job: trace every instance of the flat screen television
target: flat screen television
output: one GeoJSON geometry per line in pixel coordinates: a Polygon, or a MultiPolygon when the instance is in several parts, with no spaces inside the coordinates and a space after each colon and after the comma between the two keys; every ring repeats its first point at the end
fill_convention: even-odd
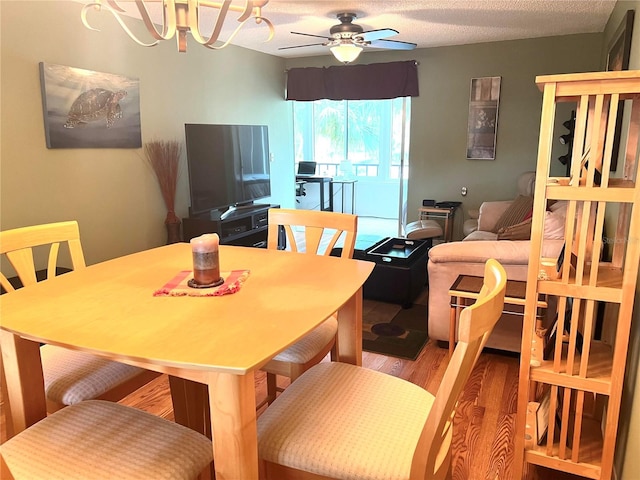
{"type": "Polygon", "coordinates": [[[230,213],[236,207],[250,204],[255,200],[271,196],[269,157],[268,126],[251,125],[185,124],[185,132],[191,203],[190,214],[194,216],[215,211],[224,210],[231,206],[225,213],[230,213]]]}

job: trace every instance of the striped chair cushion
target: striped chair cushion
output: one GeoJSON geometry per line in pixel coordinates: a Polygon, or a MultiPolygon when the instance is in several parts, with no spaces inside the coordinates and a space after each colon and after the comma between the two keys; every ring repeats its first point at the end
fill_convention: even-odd
{"type": "Polygon", "coordinates": [[[325,362],[312,367],[288,387],[284,392],[258,419],[259,454],[262,459],[290,467],[333,478],[389,480],[408,479],[416,444],[434,400],[433,395],[416,385],[379,372],[338,362],[325,362]]]}
{"type": "Polygon", "coordinates": [[[81,480],[122,479],[139,480],[158,479],[195,479],[213,459],[211,441],[195,431],[140,410],[107,401],[91,400],[65,408],[47,417],[1,445],[0,450],[15,479],[81,480]]]}
{"type": "Polygon", "coordinates": [[[84,352],[74,351],[51,345],[43,345],[41,349],[41,353],[46,395],[48,399],[59,404],[72,405],[85,400],[94,399],[124,382],[145,371],[140,368],[104,359],[84,352]]]}
{"type": "Polygon", "coordinates": [[[285,350],[279,353],[274,359],[275,360],[299,364],[304,364],[313,358],[318,352],[322,350],[337,333],[338,324],[337,317],[333,315],[319,326],[285,350]]]}

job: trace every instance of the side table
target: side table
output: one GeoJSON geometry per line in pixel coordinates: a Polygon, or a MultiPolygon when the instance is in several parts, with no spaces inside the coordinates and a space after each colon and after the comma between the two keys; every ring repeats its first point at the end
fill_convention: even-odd
{"type": "Polygon", "coordinates": [[[453,235],[454,215],[456,210],[460,204],[460,202],[444,202],[448,204],[453,204],[450,206],[438,205],[426,207],[419,207],[419,220],[437,219],[444,220],[444,242],[451,242],[453,235]]]}
{"type": "MultiPolygon", "coordinates": [[[[482,276],[459,275],[451,286],[449,292],[451,299],[450,303],[451,307],[450,314],[449,339],[449,356],[453,356],[454,346],[456,341],[457,325],[457,319],[461,310],[468,305],[465,300],[478,298],[484,280],[482,276]]],[[[504,302],[505,305],[524,306],[526,293],[526,281],[507,280],[504,302]]],[[[537,304],[538,311],[536,316],[541,320],[548,305],[546,299],[539,298],[537,304]]],[[[504,309],[503,314],[523,316],[523,312],[504,309]]]]}
{"type": "Polygon", "coordinates": [[[355,214],[355,186],[357,179],[350,180],[334,178],[331,182],[331,195],[333,198],[333,187],[335,183],[341,185],[341,212],[345,214],[345,189],[344,191],[346,185],[351,185],[351,214],[355,214]]]}

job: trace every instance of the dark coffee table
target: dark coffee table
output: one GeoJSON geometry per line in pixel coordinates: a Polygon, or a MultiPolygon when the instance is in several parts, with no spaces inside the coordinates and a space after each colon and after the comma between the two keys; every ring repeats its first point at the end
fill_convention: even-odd
{"type": "MultiPolygon", "coordinates": [[[[400,304],[405,308],[409,308],[415,299],[422,291],[427,280],[426,267],[428,256],[428,242],[421,240],[415,240],[386,237],[372,243],[370,237],[366,239],[357,239],[353,257],[355,259],[371,261],[377,265],[363,286],[363,294],[365,298],[400,304]]],[[[331,255],[340,255],[341,248],[332,249],[331,255]]]]}

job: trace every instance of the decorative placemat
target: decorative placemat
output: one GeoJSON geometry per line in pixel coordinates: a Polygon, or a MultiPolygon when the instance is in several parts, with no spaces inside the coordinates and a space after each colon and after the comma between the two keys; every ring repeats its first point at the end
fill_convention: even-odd
{"type": "Polygon", "coordinates": [[[154,292],[154,296],[219,296],[236,293],[242,286],[244,282],[248,277],[250,272],[249,270],[235,270],[228,272],[220,272],[225,282],[218,286],[209,288],[193,288],[188,286],[188,282],[193,276],[192,270],[185,270],[180,272],[170,281],[161,288],[154,292]]]}

